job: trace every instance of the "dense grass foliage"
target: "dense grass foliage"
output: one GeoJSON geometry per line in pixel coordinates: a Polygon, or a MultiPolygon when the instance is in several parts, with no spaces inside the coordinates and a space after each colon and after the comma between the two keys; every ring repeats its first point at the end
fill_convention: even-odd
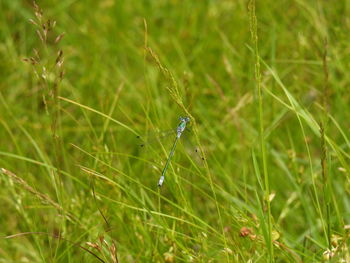
{"type": "Polygon", "coordinates": [[[3,0],[0,4],[0,205],[0,262],[330,262],[350,262],[349,244],[350,230],[350,143],[349,138],[350,100],[349,85],[350,1],[299,0],[262,1],[226,0],[181,1],[177,0],[137,1],[117,0],[85,1],[55,0],[38,2],[38,6],[27,1],[3,0]],[[180,139],[161,189],[156,185],[176,135],[158,141],[156,134],[162,131],[177,128],[179,116],[190,116],[188,138],[180,139]],[[147,142],[140,148],[140,141],[147,142]]]}

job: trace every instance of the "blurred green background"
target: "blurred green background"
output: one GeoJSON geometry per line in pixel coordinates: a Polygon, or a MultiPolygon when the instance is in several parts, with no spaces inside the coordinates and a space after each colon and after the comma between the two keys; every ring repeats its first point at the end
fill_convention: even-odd
{"type": "Polygon", "coordinates": [[[1,0],[0,8],[0,167],[4,167],[0,175],[0,262],[330,262],[350,262],[349,245],[350,206],[349,161],[349,129],[350,1],[300,0],[260,1],[218,0],[182,1],[178,0],[136,1],[117,0],[85,1],[64,0],[38,1],[36,8],[31,1],[1,0]],[[177,128],[179,116],[191,116],[189,139],[180,140],[162,189],[156,187],[174,137],[160,141],[152,139],[161,131],[177,128]],[[141,150],[137,136],[154,142],[141,150]]]}

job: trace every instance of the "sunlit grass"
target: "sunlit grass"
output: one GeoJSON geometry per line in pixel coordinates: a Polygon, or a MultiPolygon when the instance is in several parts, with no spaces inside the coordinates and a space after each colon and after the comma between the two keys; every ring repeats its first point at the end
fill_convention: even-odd
{"type": "Polygon", "coordinates": [[[0,262],[293,262],[349,262],[349,177],[350,165],[348,67],[349,22],[346,15],[349,8],[344,1],[329,2],[319,1],[212,1],[43,1],[35,8],[25,2],[7,0],[0,3],[0,75],[0,186],[1,205],[0,220],[0,262]],[[180,140],[161,188],[156,185],[171,147],[172,139],[158,141],[146,150],[140,149],[137,136],[144,136],[177,127],[179,116],[190,116],[190,139],[198,151],[197,156],[185,141],[180,140]]]}

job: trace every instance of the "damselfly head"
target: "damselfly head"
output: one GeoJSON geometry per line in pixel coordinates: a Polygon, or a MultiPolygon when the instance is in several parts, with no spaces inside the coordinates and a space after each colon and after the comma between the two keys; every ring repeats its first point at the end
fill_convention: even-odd
{"type": "Polygon", "coordinates": [[[188,117],[180,117],[180,119],[179,117],[180,121],[182,121],[186,122],[186,123],[190,121],[190,118],[188,117]]]}

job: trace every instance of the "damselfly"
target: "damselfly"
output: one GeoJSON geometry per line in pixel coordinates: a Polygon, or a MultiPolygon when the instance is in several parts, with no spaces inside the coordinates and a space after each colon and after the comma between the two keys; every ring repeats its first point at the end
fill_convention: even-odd
{"type": "MultiPolygon", "coordinates": [[[[158,187],[161,187],[164,181],[166,172],[167,172],[170,162],[174,154],[174,152],[176,148],[177,143],[183,133],[186,129],[187,125],[190,121],[190,118],[188,117],[181,117],[179,118],[180,122],[176,129],[163,133],[163,136],[160,137],[169,137],[166,135],[174,134],[174,132],[176,136],[172,147],[168,156],[164,167],[162,173],[158,182],[158,187]]],[[[144,143],[139,146],[143,147],[148,144],[145,144],[144,143]]],[[[140,138],[139,135],[138,138],[140,138]]],[[[157,137],[158,139],[160,138],[158,137],[157,137]]]]}
{"type": "Polygon", "coordinates": [[[185,131],[187,123],[191,120],[190,119],[189,117],[180,117],[180,122],[178,126],[177,125],[176,136],[174,143],[172,147],[169,155],[166,162],[165,167],[164,167],[160,178],[158,182],[158,187],[161,187],[164,181],[166,172],[168,168],[170,162],[175,150],[177,143],[181,136],[184,131],[185,131]]]}

